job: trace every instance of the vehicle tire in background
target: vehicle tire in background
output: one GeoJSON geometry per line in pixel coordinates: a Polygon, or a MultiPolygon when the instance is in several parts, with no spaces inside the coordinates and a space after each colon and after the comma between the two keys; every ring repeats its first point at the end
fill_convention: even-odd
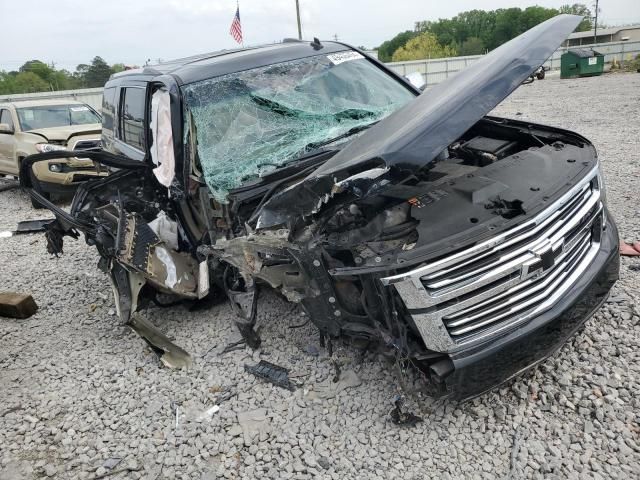
{"type": "Polygon", "coordinates": [[[544,69],[541,69],[540,71],[536,73],[536,77],[538,80],[542,80],[545,78],[546,72],[544,69]]]}

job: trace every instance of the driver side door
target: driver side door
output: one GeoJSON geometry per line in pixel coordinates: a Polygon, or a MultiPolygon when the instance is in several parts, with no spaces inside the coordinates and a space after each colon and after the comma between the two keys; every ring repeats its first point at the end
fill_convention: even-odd
{"type": "Polygon", "coordinates": [[[16,153],[16,146],[17,142],[15,136],[15,124],[10,110],[5,108],[0,108],[0,124],[7,124],[14,133],[2,132],[0,130],[0,173],[18,175],[18,165],[15,157],[16,153]]]}

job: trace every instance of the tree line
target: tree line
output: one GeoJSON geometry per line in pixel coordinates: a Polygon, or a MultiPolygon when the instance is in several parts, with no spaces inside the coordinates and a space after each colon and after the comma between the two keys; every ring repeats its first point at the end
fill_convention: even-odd
{"type": "Polygon", "coordinates": [[[585,4],[564,5],[558,9],[535,6],[524,8],[511,8],[489,11],[477,10],[465,11],[449,19],[440,19],[436,21],[416,21],[414,28],[398,34],[378,47],[378,57],[382,62],[417,60],[421,59],[482,54],[497,47],[538,24],[561,13],[575,14],[585,17],[575,31],[586,31],[592,29],[591,11],[585,4]]]}
{"type": "Polygon", "coordinates": [[[57,69],[53,66],[39,60],[31,60],[26,62],[16,71],[0,71],[0,94],[13,94],[76,89],[85,88],[102,87],[106,82],[111,74],[125,70],[124,64],[119,63],[110,65],[99,56],[95,56],[90,64],[79,64],[73,73],[65,69],[57,69]]]}

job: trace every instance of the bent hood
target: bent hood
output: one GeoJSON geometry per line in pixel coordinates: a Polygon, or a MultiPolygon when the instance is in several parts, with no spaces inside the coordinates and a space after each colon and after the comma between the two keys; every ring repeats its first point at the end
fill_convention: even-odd
{"type": "Polygon", "coordinates": [[[361,196],[376,192],[383,184],[379,169],[415,171],[432,162],[446,148],[501,102],[550,57],[555,50],[578,25],[582,17],[574,15],[559,15],[538,25],[487,54],[455,76],[427,90],[411,102],[396,111],[353,140],[323,165],[299,183],[276,195],[264,205],[259,217],[258,228],[264,228],[284,223],[291,216],[308,215],[317,211],[326,200],[339,181],[347,177],[347,171],[358,172],[374,163],[378,168],[375,175],[370,175],[369,190],[360,172],[358,186],[361,196]]]}
{"type": "Polygon", "coordinates": [[[85,124],[83,125],[79,125],[56,127],[44,128],[25,131],[25,133],[32,133],[43,137],[49,141],[66,141],[74,136],[92,134],[101,134],[101,124],[85,124]]]}

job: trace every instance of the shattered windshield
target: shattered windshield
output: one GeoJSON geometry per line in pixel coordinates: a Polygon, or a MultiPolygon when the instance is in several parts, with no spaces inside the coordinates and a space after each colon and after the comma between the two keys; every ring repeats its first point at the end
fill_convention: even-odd
{"type": "Polygon", "coordinates": [[[320,55],[231,74],[190,84],[184,87],[185,115],[185,132],[196,130],[198,156],[207,184],[218,201],[225,202],[228,191],[273,170],[334,138],[356,132],[388,115],[412,99],[414,95],[401,84],[356,52],[341,52],[336,54],[320,55]]]}

